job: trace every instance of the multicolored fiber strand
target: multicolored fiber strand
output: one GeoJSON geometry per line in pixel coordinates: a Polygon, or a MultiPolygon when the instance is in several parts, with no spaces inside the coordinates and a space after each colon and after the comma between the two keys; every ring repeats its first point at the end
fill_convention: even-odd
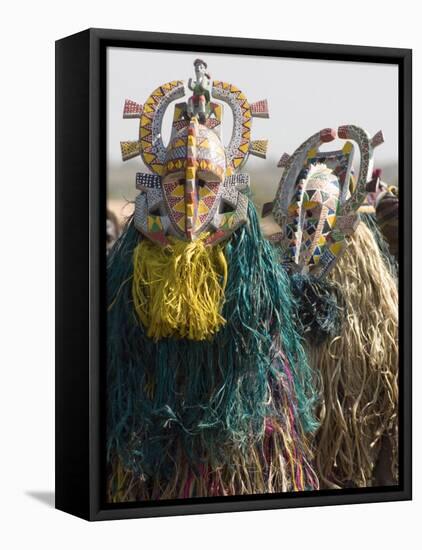
{"type": "Polygon", "coordinates": [[[320,488],[316,474],[310,462],[311,451],[308,442],[310,434],[305,434],[295,415],[293,394],[292,379],[282,375],[284,386],[279,388],[278,396],[283,396],[278,403],[279,419],[267,419],[265,423],[265,434],[263,440],[242,453],[234,446],[227,447],[226,463],[210,465],[202,464],[194,470],[184,458],[183,450],[179,443],[174,461],[177,472],[170,481],[156,477],[147,484],[142,476],[134,476],[132,472],[123,470],[121,462],[116,462],[109,484],[109,500],[117,502],[156,499],[190,498],[197,496],[218,496],[275,493],[312,490],[320,488]]]}
{"type": "Polygon", "coordinates": [[[312,488],[318,485],[310,465],[310,455],[305,436],[317,428],[313,412],[316,400],[311,371],[293,320],[293,304],[287,277],[277,261],[272,246],[263,239],[254,207],[249,204],[249,224],[238,229],[223,249],[228,268],[222,315],[226,322],[210,339],[198,341],[181,338],[163,338],[156,341],[148,336],[136,313],[133,297],[134,256],[140,237],[131,220],[109,256],[108,271],[108,363],[107,380],[109,491],[109,501],[169,498],[218,494],[237,494],[312,488]]]}
{"type": "Polygon", "coordinates": [[[355,233],[350,237],[349,246],[330,274],[330,279],[341,286],[346,308],[341,334],[323,347],[312,347],[309,352],[311,363],[318,374],[321,398],[319,417],[321,425],[315,439],[315,466],[322,488],[336,488],[349,486],[364,487],[381,484],[397,484],[397,426],[398,404],[398,297],[396,280],[385,263],[373,233],[364,223],[360,223],[355,233]],[[382,483],[374,477],[381,447],[390,451],[390,472],[384,472],[382,483]]]}

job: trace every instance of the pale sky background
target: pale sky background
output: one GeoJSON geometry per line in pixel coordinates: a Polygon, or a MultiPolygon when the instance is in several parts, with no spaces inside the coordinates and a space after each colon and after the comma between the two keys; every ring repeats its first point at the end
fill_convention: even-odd
{"type": "MultiPolygon", "coordinates": [[[[122,115],[125,98],[131,99],[143,104],[154,89],[161,84],[176,79],[187,81],[189,77],[194,77],[193,62],[196,56],[206,60],[211,78],[232,83],[244,92],[250,103],[262,99],[268,99],[270,119],[253,119],[252,139],[270,139],[266,161],[250,156],[243,170],[251,174],[253,192],[259,204],[272,199],[282,172],[275,164],[284,152],[291,153],[310,135],[323,128],[349,124],[361,125],[372,135],[382,128],[386,142],[375,150],[375,166],[384,169],[384,178],[388,175],[388,183],[397,183],[398,137],[398,67],[394,65],[297,59],[216,54],[197,52],[181,52],[120,48],[108,48],[107,116],[108,182],[110,197],[132,199],[135,195],[135,172],[145,170],[140,157],[122,163],[120,153],[120,141],[137,139],[139,119],[123,120],[122,115]]],[[[223,105],[226,121],[223,140],[227,143],[231,134],[231,116],[229,106],[223,105]]],[[[163,124],[164,141],[168,140],[173,112],[172,104],[168,109],[163,124]]],[[[325,149],[334,149],[339,144],[333,141],[325,149]]]]}

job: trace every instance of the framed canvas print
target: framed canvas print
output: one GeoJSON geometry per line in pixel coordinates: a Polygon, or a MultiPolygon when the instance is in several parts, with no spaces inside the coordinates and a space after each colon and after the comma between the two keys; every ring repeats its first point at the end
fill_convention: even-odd
{"type": "Polygon", "coordinates": [[[56,507],[91,521],[95,520],[411,499],[411,50],[91,29],[56,42],[56,255],[57,259],[56,408],[56,507]]]}

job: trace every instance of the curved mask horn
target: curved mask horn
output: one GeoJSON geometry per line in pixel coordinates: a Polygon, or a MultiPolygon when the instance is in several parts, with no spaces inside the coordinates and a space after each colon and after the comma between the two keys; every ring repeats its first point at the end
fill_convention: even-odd
{"type": "Polygon", "coordinates": [[[355,214],[367,195],[367,183],[371,180],[373,169],[373,154],[376,147],[384,142],[382,131],[378,131],[372,138],[367,131],[355,125],[343,125],[338,128],[338,134],[339,138],[352,140],[357,143],[360,150],[360,163],[359,172],[355,188],[351,195],[342,206],[341,211],[341,216],[347,216],[355,214]]]}
{"type": "Polygon", "coordinates": [[[295,191],[296,182],[299,175],[304,166],[306,159],[314,154],[315,150],[323,143],[327,143],[333,141],[336,136],[336,131],[331,128],[326,128],[314,134],[300,145],[291,156],[285,153],[279,161],[278,166],[284,168],[283,174],[280,180],[273,205],[272,211],[275,221],[282,227],[283,227],[289,206],[295,191]]]}
{"type": "Polygon", "coordinates": [[[132,101],[126,99],[123,118],[140,118],[139,133],[139,139],[136,141],[131,141],[121,142],[122,160],[127,160],[136,156],[141,155],[144,162],[155,174],[161,176],[166,154],[166,149],[163,142],[161,132],[164,115],[169,104],[185,95],[185,87],[183,81],[175,80],[162,85],[155,89],[148,98],[143,106],[132,101]]]}
{"type": "Polygon", "coordinates": [[[264,158],[266,157],[268,142],[267,140],[251,140],[252,119],[255,117],[264,118],[269,118],[267,100],[262,100],[250,105],[245,95],[241,90],[232,84],[216,80],[213,81],[212,94],[213,98],[225,102],[231,109],[233,116],[233,129],[229,145],[225,147],[227,162],[227,176],[229,176],[242,167],[247,160],[249,154],[264,158]]]}

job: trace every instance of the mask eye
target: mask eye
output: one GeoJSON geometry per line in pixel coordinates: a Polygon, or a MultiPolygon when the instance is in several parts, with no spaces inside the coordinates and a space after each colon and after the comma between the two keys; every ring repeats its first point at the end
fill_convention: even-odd
{"type": "Polygon", "coordinates": [[[225,201],[221,201],[220,205],[219,206],[219,213],[222,214],[230,213],[234,211],[234,209],[232,205],[225,201]]]}
{"type": "Polygon", "coordinates": [[[149,211],[149,214],[153,216],[161,216],[161,213],[159,207],[156,207],[149,211]]]}

